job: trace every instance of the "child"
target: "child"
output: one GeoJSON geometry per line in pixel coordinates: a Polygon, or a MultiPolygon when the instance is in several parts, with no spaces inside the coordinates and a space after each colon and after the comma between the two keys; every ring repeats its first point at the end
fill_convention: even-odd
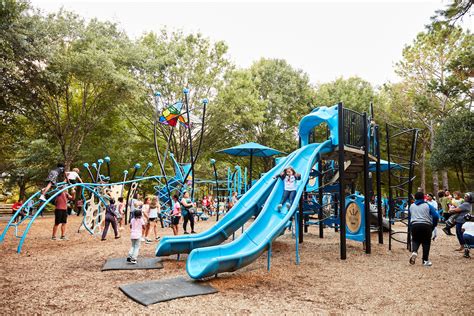
{"type": "Polygon", "coordinates": [[[459,215],[461,213],[456,213],[450,212],[453,210],[459,207],[464,201],[461,196],[461,194],[458,190],[454,192],[454,197],[451,199],[450,204],[449,210],[450,215],[448,219],[446,221],[446,227],[442,229],[447,235],[453,235],[450,230],[450,229],[456,225],[456,219],[459,215]]]}
{"type": "Polygon", "coordinates": [[[119,196],[118,201],[119,202],[116,209],[116,216],[119,227],[119,230],[123,230],[123,226],[122,224],[124,213],[124,206],[125,208],[124,198],[119,196]]]}
{"type": "Polygon", "coordinates": [[[172,225],[173,233],[174,235],[178,235],[178,227],[181,215],[181,206],[179,202],[179,196],[175,194],[173,197],[174,205],[173,204],[172,217],[172,225]]]}
{"type": "Polygon", "coordinates": [[[136,264],[139,251],[142,234],[142,229],[144,228],[145,224],[142,218],[142,214],[141,210],[137,209],[134,212],[133,217],[130,223],[131,232],[130,236],[131,240],[131,247],[128,254],[127,261],[133,264],[136,264]]]}
{"type": "Polygon", "coordinates": [[[157,225],[158,215],[160,211],[160,206],[159,201],[157,196],[153,196],[153,197],[149,206],[148,219],[148,220],[145,231],[145,239],[147,244],[152,242],[152,240],[148,239],[148,236],[150,229],[154,229],[153,230],[156,242],[161,237],[158,237],[157,229],[157,225]]]}
{"type": "Polygon", "coordinates": [[[293,202],[296,195],[297,185],[296,181],[301,179],[301,175],[295,171],[292,167],[288,167],[278,176],[273,177],[275,178],[280,177],[284,182],[284,192],[280,203],[277,207],[280,213],[284,203],[287,201],[286,206],[289,210],[293,202]]]}
{"type": "Polygon", "coordinates": [[[55,223],[53,227],[52,240],[56,240],[56,235],[59,225],[61,225],[61,240],[67,240],[65,233],[66,233],[67,217],[68,216],[67,209],[68,199],[74,200],[74,196],[69,195],[65,190],[56,197],[55,202],[55,223]]]}
{"type": "Polygon", "coordinates": [[[79,171],[80,172],[78,168],[73,168],[72,171],[67,172],[65,173],[66,175],[67,182],[70,184],[74,184],[79,182],[81,183],[83,182],[79,175],[79,171]]]}
{"type": "Polygon", "coordinates": [[[45,196],[52,186],[57,184],[59,179],[61,183],[62,178],[64,175],[64,168],[65,168],[64,164],[60,163],[58,163],[56,168],[50,171],[46,180],[47,185],[41,191],[40,201],[46,202],[46,198],[45,196]]]}
{"type": "Polygon", "coordinates": [[[112,225],[113,231],[114,229],[115,239],[121,238],[120,237],[118,233],[116,218],[116,209],[115,200],[111,199],[109,203],[111,203],[106,207],[105,222],[105,226],[103,231],[101,240],[104,241],[106,240],[106,236],[110,225],[112,225]]]}

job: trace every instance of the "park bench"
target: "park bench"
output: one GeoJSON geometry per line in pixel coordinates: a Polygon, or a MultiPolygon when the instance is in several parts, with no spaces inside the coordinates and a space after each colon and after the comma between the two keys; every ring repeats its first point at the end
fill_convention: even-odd
{"type": "Polygon", "coordinates": [[[0,216],[11,215],[12,213],[12,205],[14,204],[0,204],[0,216]]]}

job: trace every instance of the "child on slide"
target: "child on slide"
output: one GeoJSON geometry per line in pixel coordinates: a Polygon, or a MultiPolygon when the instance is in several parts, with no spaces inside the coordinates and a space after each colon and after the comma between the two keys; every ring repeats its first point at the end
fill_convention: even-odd
{"type": "Polygon", "coordinates": [[[286,206],[289,209],[292,204],[296,195],[297,185],[296,181],[301,179],[301,174],[297,173],[292,167],[286,167],[282,173],[274,178],[280,177],[284,182],[284,192],[280,203],[277,207],[280,213],[284,203],[287,201],[286,206]]]}

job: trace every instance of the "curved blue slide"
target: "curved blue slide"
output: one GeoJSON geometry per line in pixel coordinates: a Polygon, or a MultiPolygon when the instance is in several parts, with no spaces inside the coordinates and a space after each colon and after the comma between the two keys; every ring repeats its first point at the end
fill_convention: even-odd
{"type": "Polygon", "coordinates": [[[286,166],[292,163],[297,151],[280,160],[278,164],[257,181],[223,218],[208,230],[198,234],[189,235],[169,236],[163,237],[156,249],[156,256],[166,256],[183,253],[189,253],[196,248],[206,247],[220,244],[246,223],[266,201],[271,192],[273,185],[276,181],[273,177],[281,173],[286,166]]]}
{"type": "Polygon", "coordinates": [[[268,247],[272,241],[278,237],[284,230],[297,208],[301,196],[304,191],[305,184],[308,180],[312,167],[319,155],[331,151],[333,147],[333,140],[330,139],[320,144],[310,144],[303,147],[293,153],[292,159],[285,164],[290,165],[298,172],[302,174],[301,182],[298,188],[295,200],[288,210],[284,205],[280,213],[277,208],[284,190],[284,184],[282,180],[276,180],[271,192],[265,203],[263,210],[256,220],[239,238],[228,244],[214,246],[206,248],[199,248],[192,251],[188,257],[187,261],[186,270],[190,277],[198,279],[214,275],[217,273],[234,271],[248,265],[261,255],[268,247]]]}

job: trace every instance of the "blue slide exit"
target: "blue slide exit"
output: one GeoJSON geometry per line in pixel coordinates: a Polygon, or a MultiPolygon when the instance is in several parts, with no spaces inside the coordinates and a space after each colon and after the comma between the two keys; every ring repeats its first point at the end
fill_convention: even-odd
{"type": "MultiPolygon", "coordinates": [[[[292,159],[286,160],[285,165],[290,165],[298,172],[302,175],[301,181],[297,191],[296,197],[289,210],[284,206],[280,213],[277,208],[284,190],[284,183],[280,180],[276,180],[260,214],[254,223],[237,239],[230,243],[211,247],[194,249],[188,257],[187,262],[186,269],[190,277],[197,279],[213,275],[217,273],[234,271],[251,263],[265,251],[273,240],[277,238],[284,230],[297,208],[301,196],[304,191],[305,185],[308,180],[312,167],[319,155],[331,151],[333,147],[333,141],[330,139],[320,144],[309,144],[292,153],[292,159]]],[[[274,168],[272,176],[278,173],[274,168]]],[[[277,170],[281,171],[283,165],[277,170]]]]}

